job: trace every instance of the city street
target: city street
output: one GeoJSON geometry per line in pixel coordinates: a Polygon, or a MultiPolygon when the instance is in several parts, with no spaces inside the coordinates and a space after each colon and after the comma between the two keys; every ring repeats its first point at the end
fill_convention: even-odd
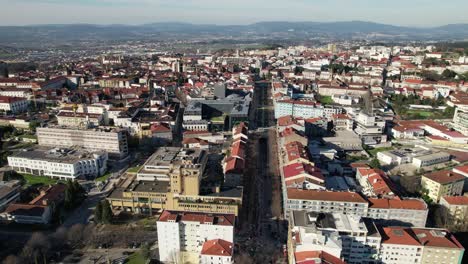
{"type": "Polygon", "coordinates": [[[244,206],[240,216],[242,229],[238,239],[244,242],[240,251],[246,251],[253,258],[255,263],[282,263],[282,245],[286,243],[286,232],[283,228],[282,216],[280,180],[278,168],[276,145],[276,137],[274,128],[269,128],[274,122],[271,106],[270,93],[269,85],[262,83],[256,86],[254,98],[255,110],[261,109],[261,111],[256,113],[254,123],[258,125],[258,129],[250,133],[247,163],[247,169],[244,179],[244,206]]]}

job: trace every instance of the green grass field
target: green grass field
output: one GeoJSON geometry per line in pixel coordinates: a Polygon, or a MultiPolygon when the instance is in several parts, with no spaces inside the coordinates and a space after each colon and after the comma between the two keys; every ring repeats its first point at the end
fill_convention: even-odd
{"type": "Polygon", "coordinates": [[[331,96],[321,96],[320,98],[320,102],[324,105],[333,104],[334,102],[331,96]]]}
{"type": "Polygon", "coordinates": [[[375,157],[377,154],[379,152],[392,150],[394,148],[392,147],[385,147],[383,148],[378,148],[369,150],[368,152],[371,156],[375,157]]]}
{"type": "Polygon", "coordinates": [[[102,176],[95,179],[95,181],[99,182],[103,182],[107,180],[112,174],[113,173],[106,173],[106,174],[102,176]]]}
{"type": "Polygon", "coordinates": [[[146,261],[143,256],[140,252],[136,252],[129,256],[129,257],[126,263],[129,264],[145,264],[146,262],[146,261]]]}
{"type": "Polygon", "coordinates": [[[129,173],[136,173],[144,166],[138,166],[130,168],[126,171],[129,173]]]}
{"type": "Polygon", "coordinates": [[[51,178],[43,176],[37,176],[29,174],[21,174],[21,175],[25,181],[26,186],[29,186],[37,184],[48,185],[55,184],[60,181],[56,179],[51,178]]]}
{"type": "Polygon", "coordinates": [[[434,115],[434,112],[429,111],[417,110],[409,110],[408,109],[407,114],[418,114],[423,117],[430,117],[434,115]]]}

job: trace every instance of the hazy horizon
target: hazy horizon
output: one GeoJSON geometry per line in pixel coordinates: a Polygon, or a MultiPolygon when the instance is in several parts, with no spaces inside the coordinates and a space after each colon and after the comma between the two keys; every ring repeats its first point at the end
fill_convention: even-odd
{"type": "Polygon", "coordinates": [[[212,0],[183,0],[173,1],[151,0],[17,0],[13,2],[6,0],[0,0],[2,7],[0,11],[0,26],[13,26],[55,24],[90,24],[109,25],[114,24],[137,25],[150,23],[171,22],[198,24],[233,25],[245,25],[260,22],[276,21],[289,22],[323,22],[366,21],[399,26],[420,27],[433,27],[453,24],[468,23],[468,17],[465,12],[468,8],[468,1],[453,0],[448,3],[432,0],[414,0],[410,1],[396,0],[389,2],[379,2],[368,0],[332,0],[325,2],[321,2],[314,0],[292,0],[287,2],[276,0],[239,0],[235,2],[223,2],[212,0]]]}

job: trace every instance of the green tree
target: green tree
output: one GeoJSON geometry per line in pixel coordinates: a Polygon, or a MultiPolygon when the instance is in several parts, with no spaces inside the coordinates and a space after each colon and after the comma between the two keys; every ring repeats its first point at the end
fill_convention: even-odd
{"type": "Polygon", "coordinates": [[[447,69],[445,69],[442,74],[443,75],[441,75],[444,80],[449,80],[455,78],[457,75],[457,73],[451,70],[447,69]]]}
{"type": "Polygon", "coordinates": [[[102,204],[102,222],[106,224],[111,224],[113,215],[111,207],[108,201],[106,199],[101,202],[102,204]]]}
{"type": "Polygon", "coordinates": [[[99,202],[96,206],[95,210],[94,211],[94,216],[95,220],[97,223],[101,223],[102,222],[102,218],[103,208],[101,202],[99,202]]]}
{"type": "Polygon", "coordinates": [[[65,194],[64,205],[66,209],[70,209],[73,208],[73,204],[74,204],[73,200],[73,196],[72,191],[68,188],[65,189],[65,194]]]}
{"type": "Polygon", "coordinates": [[[29,125],[29,129],[33,132],[36,132],[36,128],[40,126],[40,122],[38,121],[33,120],[35,121],[30,121],[29,125]]]}
{"type": "Polygon", "coordinates": [[[381,169],[381,165],[378,159],[374,158],[374,160],[373,158],[369,164],[370,167],[374,169],[381,169]]]}

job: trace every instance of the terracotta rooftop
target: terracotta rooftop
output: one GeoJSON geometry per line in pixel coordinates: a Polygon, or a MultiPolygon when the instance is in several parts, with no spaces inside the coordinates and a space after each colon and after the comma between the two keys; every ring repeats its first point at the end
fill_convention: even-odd
{"type": "Polygon", "coordinates": [[[167,222],[171,221],[180,222],[198,222],[201,224],[208,224],[228,226],[233,226],[235,222],[235,216],[227,214],[220,214],[198,213],[192,213],[176,211],[171,211],[165,210],[157,221],[162,222],[167,222]]]}
{"type": "Polygon", "coordinates": [[[201,251],[201,255],[218,256],[224,256],[228,257],[233,255],[233,243],[220,239],[217,239],[213,240],[209,240],[205,242],[204,243],[201,251]]]}
{"type": "Polygon", "coordinates": [[[443,170],[439,171],[434,171],[434,172],[423,175],[423,177],[425,177],[440,184],[446,184],[453,183],[459,181],[465,180],[466,177],[458,173],[448,170],[443,170]]]}
{"type": "Polygon", "coordinates": [[[327,253],[324,251],[303,251],[301,252],[296,252],[294,253],[295,259],[295,263],[298,264],[314,264],[318,263],[329,264],[345,264],[345,262],[338,258],[332,255],[327,253]]]}
{"type": "Polygon", "coordinates": [[[447,201],[448,204],[455,205],[464,205],[468,206],[468,196],[446,196],[442,198],[446,201],[447,201]]]}
{"type": "Polygon", "coordinates": [[[332,201],[340,201],[344,202],[363,203],[368,203],[365,199],[357,193],[353,192],[343,192],[325,191],[309,190],[291,189],[287,189],[287,195],[288,199],[303,200],[309,200],[332,201]]]}
{"type": "Polygon", "coordinates": [[[369,198],[369,208],[395,209],[421,210],[427,210],[427,206],[423,201],[414,199],[409,199],[403,200],[395,198],[396,199],[379,199],[369,198]]]}

